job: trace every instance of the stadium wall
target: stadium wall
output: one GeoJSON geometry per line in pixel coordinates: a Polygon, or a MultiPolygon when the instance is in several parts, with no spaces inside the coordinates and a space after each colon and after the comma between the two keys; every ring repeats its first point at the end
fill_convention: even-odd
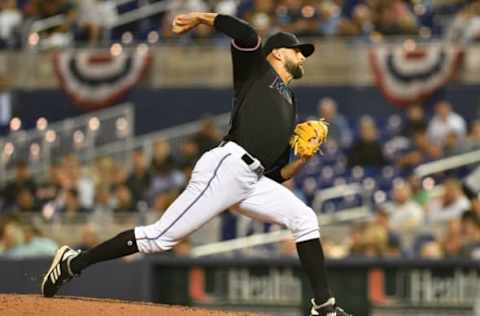
{"type": "MultiPolygon", "coordinates": [[[[123,101],[129,101],[134,103],[136,107],[136,134],[138,135],[169,127],[197,119],[208,114],[218,114],[230,111],[232,93],[230,89],[193,88],[189,89],[148,89],[142,88],[131,92],[123,101]]],[[[340,111],[344,113],[353,120],[367,113],[381,119],[400,110],[388,103],[376,88],[369,86],[336,86],[334,87],[296,87],[300,116],[314,115],[316,111],[316,106],[319,99],[327,96],[332,97],[338,102],[340,111]]],[[[18,90],[14,92],[14,106],[13,115],[22,118],[24,128],[33,128],[38,117],[45,117],[51,122],[82,114],[84,110],[73,104],[61,90],[43,89],[41,90],[18,90]]],[[[479,85],[450,85],[437,93],[425,107],[429,108],[437,100],[443,98],[451,101],[457,111],[465,117],[480,117],[480,99],[478,95],[479,85]]]]}
{"type": "MultiPolygon", "coordinates": [[[[159,303],[198,306],[228,310],[263,312],[279,315],[299,316],[307,313],[311,293],[296,258],[220,258],[202,258],[172,257],[167,255],[149,257],[131,262],[115,261],[93,266],[83,273],[82,278],[74,280],[62,289],[62,295],[68,295],[146,301],[159,303]]],[[[415,309],[415,315],[476,315],[473,309],[480,307],[480,266],[475,261],[435,261],[356,258],[352,259],[331,261],[327,263],[331,288],[341,305],[359,316],[373,315],[405,315],[408,310],[415,309]]],[[[2,272],[0,283],[0,293],[38,293],[42,274],[48,267],[49,259],[35,259],[18,261],[2,259],[0,265],[2,272]]]]}

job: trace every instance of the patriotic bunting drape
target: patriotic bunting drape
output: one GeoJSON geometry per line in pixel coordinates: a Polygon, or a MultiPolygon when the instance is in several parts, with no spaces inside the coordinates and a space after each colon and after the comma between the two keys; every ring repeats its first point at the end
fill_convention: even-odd
{"type": "Polygon", "coordinates": [[[371,49],[369,53],[370,62],[373,72],[376,84],[389,101],[398,106],[405,106],[412,103],[424,101],[430,97],[433,93],[446,84],[449,80],[453,78],[459,69],[463,60],[463,50],[452,46],[438,45],[431,45],[424,47],[415,47],[412,49],[407,49],[403,46],[394,47],[384,46],[379,46],[371,49]]]}
{"type": "Polygon", "coordinates": [[[68,50],[55,54],[54,58],[55,70],[61,86],[76,104],[87,110],[96,109],[112,105],[120,99],[142,78],[151,62],[151,56],[147,48],[140,47],[136,49],[124,50],[114,56],[110,51],[90,50],[68,50]]]}

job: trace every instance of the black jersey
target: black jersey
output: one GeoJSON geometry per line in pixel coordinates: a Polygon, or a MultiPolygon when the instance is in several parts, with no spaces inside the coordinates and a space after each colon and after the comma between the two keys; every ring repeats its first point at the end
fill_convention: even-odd
{"type": "Polygon", "coordinates": [[[294,129],[296,120],[296,110],[295,97],[292,90],[286,85],[271,66],[262,52],[260,39],[257,46],[249,49],[243,49],[239,47],[232,41],[231,49],[234,83],[234,98],[231,119],[231,126],[226,139],[236,142],[261,162],[265,169],[267,174],[282,167],[288,163],[290,151],[289,141],[294,129]]]}

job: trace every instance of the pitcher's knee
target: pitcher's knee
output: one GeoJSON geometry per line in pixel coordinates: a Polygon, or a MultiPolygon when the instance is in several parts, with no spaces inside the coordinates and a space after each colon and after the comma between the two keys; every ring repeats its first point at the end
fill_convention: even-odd
{"type": "Polygon", "coordinates": [[[135,227],[135,233],[137,245],[139,252],[144,253],[153,253],[167,251],[173,248],[180,240],[175,239],[171,236],[167,234],[163,234],[155,229],[155,223],[154,225],[135,227]]]}
{"type": "Polygon", "coordinates": [[[320,238],[319,228],[317,215],[315,213],[311,208],[305,208],[292,222],[290,227],[289,227],[293,234],[296,242],[300,242],[313,239],[320,238]]]}

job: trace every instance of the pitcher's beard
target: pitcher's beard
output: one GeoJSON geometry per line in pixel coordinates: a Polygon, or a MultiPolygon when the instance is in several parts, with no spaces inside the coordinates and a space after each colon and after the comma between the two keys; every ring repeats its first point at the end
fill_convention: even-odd
{"type": "Polygon", "coordinates": [[[285,66],[286,70],[290,73],[293,79],[299,79],[303,77],[304,71],[301,65],[296,64],[290,60],[288,60],[287,62],[286,60],[285,66]]]}

